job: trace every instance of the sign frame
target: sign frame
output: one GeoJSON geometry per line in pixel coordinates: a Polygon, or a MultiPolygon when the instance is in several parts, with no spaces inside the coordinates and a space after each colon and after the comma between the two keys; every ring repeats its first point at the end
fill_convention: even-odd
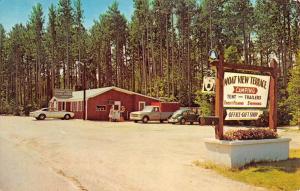
{"type": "Polygon", "coordinates": [[[229,71],[229,72],[244,71],[250,71],[255,72],[266,73],[270,76],[269,93],[268,97],[269,121],[269,128],[276,132],[277,130],[277,75],[279,71],[278,69],[276,60],[274,59],[271,60],[270,67],[259,66],[247,65],[236,64],[224,63],[224,54],[221,54],[219,60],[210,63],[211,66],[215,67],[216,71],[216,87],[215,110],[215,116],[219,118],[218,122],[215,126],[215,135],[216,139],[223,140],[224,112],[223,98],[224,94],[224,72],[229,71]]]}

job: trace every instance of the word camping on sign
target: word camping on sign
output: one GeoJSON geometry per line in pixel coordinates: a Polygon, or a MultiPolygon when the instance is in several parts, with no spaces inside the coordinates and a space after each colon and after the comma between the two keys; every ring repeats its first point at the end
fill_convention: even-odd
{"type": "Polygon", "coordinates": [[[257,75],[249,74],[238,73],[224,72],[224,107],[231,108],[266,108],[267,104],[269,88],[270,76],[257,75]]]}

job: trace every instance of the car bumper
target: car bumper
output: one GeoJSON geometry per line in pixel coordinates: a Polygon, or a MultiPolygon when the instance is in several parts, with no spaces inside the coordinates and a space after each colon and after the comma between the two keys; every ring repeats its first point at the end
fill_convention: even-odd
{"type": "Polygon", "coordinates": [[[178,119],[175,119],[171,118],[167,121],[170,123],[178,123],[179,122],[178,119]]]}
{"type": "Polygon", "coordinates": [[[30,113],[29,116],[32,117],[36,117],[36,114],[34,113],[30,113]]]}
{"type": "Polygon", "coordinates": [[[130,116],[130,120],[133,121],[138,121],[142,120],[142,117],[136,116],[130,116]]]}

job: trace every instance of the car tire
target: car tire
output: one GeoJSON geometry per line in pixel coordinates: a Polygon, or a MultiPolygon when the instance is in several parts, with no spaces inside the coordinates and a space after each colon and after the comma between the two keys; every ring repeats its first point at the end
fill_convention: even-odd
{"type": "Polygon", "coordinates": [[[147,117],[146,115],[144,118],[143,116],[142,122],[144,123],[148,123],[149,119],[148,115],[147,117]]]}
{"type": "Polygon", "coordinates": [[[41,114],[38,116],[39,120],[43,120],[47,117],[46,116],[45,114],[41,114]]]}
{"type": "Polygon", "coordinates": [[[180,124],[183,125],[187,122],[186,121],[183,117],[180,121],[180,124]]]}
{"type": "Polygon", "coordinates": [[[134,123],[137,123],[139,121],[135,120],[134,119],[134,123]]]}
{"type": "Polygon", "coordinates": [[[35,120],[40,120],[39,117],[34,117],[37,119],[35,120]]]}
{"type": "Polygon", "coordinates": [[[160,120],[160,123],[164,123],[164,120],[160,120]]]}
{"type": "Polygon", "coordinates": [[[64,117],[65,120],[68,120],[72,117],[68,114],[66,114],[64,117]]]}
{"type": "Polygon", "coordinates": [[[190,125],[193,125],[193,122],[190,122],[190,125]]]}

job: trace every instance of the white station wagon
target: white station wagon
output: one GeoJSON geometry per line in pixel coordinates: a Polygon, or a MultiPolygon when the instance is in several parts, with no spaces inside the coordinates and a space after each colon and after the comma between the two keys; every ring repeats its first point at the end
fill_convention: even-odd
{"type": "Polygon", "coordinates": [[[30,116],[33,117],[34,117],[38,120],[44,120],[46,118],[56,118],[68,120],[75,117],[73,112],[61,111],[49,111],[48,108],[42,108],[42,109],[32,112],[30,112],[30,116]]]}

